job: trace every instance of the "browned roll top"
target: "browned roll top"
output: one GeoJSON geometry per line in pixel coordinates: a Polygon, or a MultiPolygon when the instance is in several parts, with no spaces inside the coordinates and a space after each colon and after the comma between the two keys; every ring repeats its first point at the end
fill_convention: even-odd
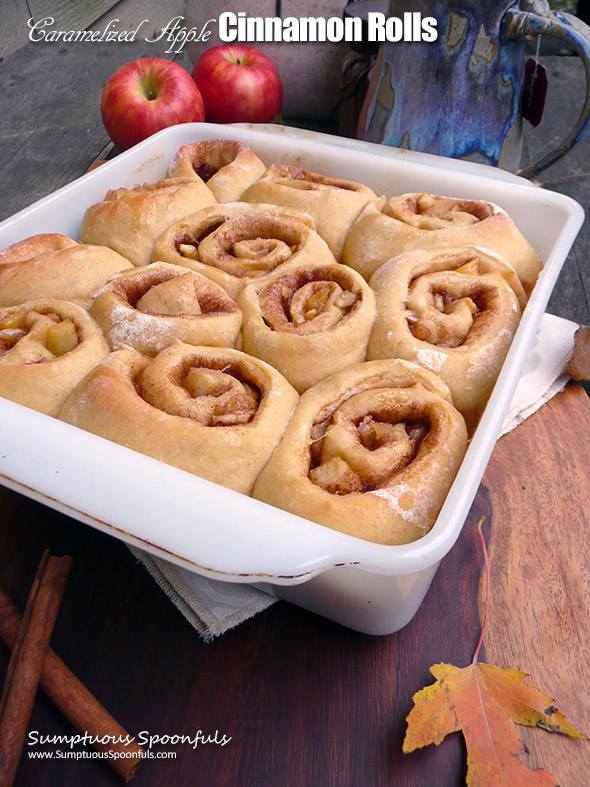
{"type": "Polygon", "coordinates": [[[201,180],[207,184],[219,203],[223,203],[237,201],[246,188],[261,177],[266,170],[266,166],[247,145],[237,140],[209,140],[185,145],[180,148],[167,171],[167,176],[201,180]]]}

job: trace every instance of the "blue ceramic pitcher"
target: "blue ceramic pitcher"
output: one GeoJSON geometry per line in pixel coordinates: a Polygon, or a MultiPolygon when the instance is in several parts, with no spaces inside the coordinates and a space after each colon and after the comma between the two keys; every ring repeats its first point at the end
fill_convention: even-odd
{"type": "MultiPolygon", "coordinates": [[[[495,165],[511,170],[518,168],[522,149],[522,99],[525,53],[525,36],[550,35],[568,43],[583,60],[586,76],[586,99],[580,116],[573,130],[560,146],[521,174],[531,178],[555,161],[590,133],[590,28],[572,15],[551,11],[545,0],[475,0],[425,0],[419,5],[423,16],[433,16],[437,21],[438,39],[433,42],[382,43],[359,120],[358,137],[369,141],[495,165]]],[[[389,15],[402,17],[408,2],[390,0],[389,15]]]]}

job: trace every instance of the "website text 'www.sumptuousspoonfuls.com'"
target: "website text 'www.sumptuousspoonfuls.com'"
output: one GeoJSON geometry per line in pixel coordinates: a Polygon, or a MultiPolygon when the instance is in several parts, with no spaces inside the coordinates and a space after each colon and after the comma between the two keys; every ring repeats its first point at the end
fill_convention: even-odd
{"type": "Polygon", "coordinates": [[[216,730],[214,735],[210,734],[205,735],[201,730],[192,735],[180,734],[154,734],[144,730],[136,736],[128,735],[116,738],[112,735],[94,736],[88,733],[71,735],[44,735],[32,729],[27,735],[27,756],[32,759],[112,759],[128,760],[135,759],[176,759],[176,751],[158,749],[159,746],[189,745],[194,749],[203,744],[211,744],[225,746],[232,738],[216,730]],[[49,744],[58,745],[62,747],[51,750],[32,748],[40,745],[45,747],[49,744]],[[74,748],[74,746],[97,746],[99,750],[74,748]],[[125,749],[133,743],[139,745],[125,749]]]}

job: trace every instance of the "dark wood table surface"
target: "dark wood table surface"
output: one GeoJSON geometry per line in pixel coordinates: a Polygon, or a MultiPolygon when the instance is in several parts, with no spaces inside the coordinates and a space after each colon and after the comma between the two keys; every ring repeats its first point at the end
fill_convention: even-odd
{"type": "MultiPolygon", "coordinates": [[[[15,493],[0,490],[0,582],[22,610],[43,548],[73,555],[74,563],[51,645],[130,733],[227,735],[227,745],[163,746],[177,757],[145,761],[134,782],[138,785],[226,785],[268,787],[351,785],[378,787],[382,785],[449,787],[465,783],[465,751],[460,735],[451,736],[440,746],[403,756],[401,746],[413,692],[430,682],[429,665],[446,660],[462,667],[470,662],[480,629],[482,557],[474,525],[483,513],[492,561],[492,608],[482,659],[530,672],[532,682],[549,693],[574,724],[590,734],[588,649],[590,481],[588,476],[589,400],[581,386],[572,386],[498,443],[461,537],[443,563],[418,614],[404,630],[387,637],[372,637],[356,633],[283,602],[206,645],[121,543],[15,493]]],[[[0,131],[3,179],[0,200],[1,219],[82,174],[108,145],[98,110],[102,84],[117,66],[138,56],[160,54],[152,44],[124,46],[27,44],[0,61],[0,131]]],[[[583,70],[572,57],[550,57],[547,62],[552,89],[543,130],[528,136],[527,154],[530,158],[564,134],[582,100],[583,70]]],[[[547,766],[565,787],[585,787],[590,781],[590,747],[533,729],[526,732],[529,766],[547,766]]],[[[16,785],[115,785],[121,781],[103,761],[22,758],[16,785]]],[[[590,232],[585,225],[569,257],[549,308],[555,313],[589,324],[590,232]]],[[[539,178],[590,206],[588,142],[539,178]]],[[[47,735],[70,735],[74,731],[41,693],[35,704],[30,728],[47,735]]],[[[0,645],[0,681],[8,664],[8,650],[0,645]]]]}

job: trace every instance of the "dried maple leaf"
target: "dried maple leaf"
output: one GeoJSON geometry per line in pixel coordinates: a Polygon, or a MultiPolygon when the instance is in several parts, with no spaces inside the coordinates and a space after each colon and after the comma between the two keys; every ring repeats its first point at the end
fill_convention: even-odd
{"type": "Polygon", "coordinates": [[[437,664],[430,668],[437,682],[422,689],[413,696],[414,706],[407,718],[408,726],[402,749],[407,753],[431,743],[438,744],[451,732],[461,731],[465,739],[467,751],[467,785],[478,787],[497,785],[528,787],[558,787],[558,784],[547,770],[531,770],[516,756],[526,750],[520,739],[516,724],[541,727],[547,730],[585,739],[552,704],[552,700],[536,689],[521,683],[527,674],[517,670],[478,663],[477,659],[484,634],[489,603],[489,566],[479,520],[478,527],[484,551],[488,580],[486,611],[481,635],[471,664],[463,669],[449,664],[437,664]]]}

